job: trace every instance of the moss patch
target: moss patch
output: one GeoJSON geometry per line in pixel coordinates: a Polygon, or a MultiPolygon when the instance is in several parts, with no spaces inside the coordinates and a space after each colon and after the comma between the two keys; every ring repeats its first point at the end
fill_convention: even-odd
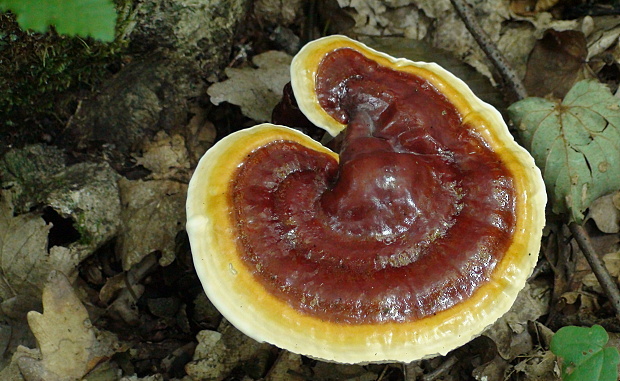
{"type": "Polygon", "coordinates": [[[93,91],[105,79],[121,69],[124,46],[122,42],[106,44],[87,38],[61,36],[53,31],[43,34],[21,30],[10,13],[0,14],[0,113],[3,117],[0,121],[0,140],[6,144],[21,144],[54,139],[62,129],[77,106],[80,95],[93,91]]]}

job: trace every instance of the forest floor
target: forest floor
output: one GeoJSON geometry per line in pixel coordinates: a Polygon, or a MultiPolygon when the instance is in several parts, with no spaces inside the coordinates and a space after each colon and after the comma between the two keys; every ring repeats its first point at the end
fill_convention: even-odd
{"type": "MultiPolygon", "coordinates": [[[[188,184],[199,159],[213,144],[230,133],[271,119],[272,111],[282,97],[292,57],[306,41],[329,34],[343,33],[397,57],[437,62],[467,82],[477,95],[503,112],[516,99],[447,0],[279,0],[189,1],[150,0],[117,2],[119,13],[117,41],[105,44],[91,39],[21,31],[12,14],[0,14],[0,348],[0,379],[5,380],[355,380],[560,380],[562,365],[548,347],[552,336],[560,327],[602,325],[610,335],[609,345],[620,348],[620,322],[606,291],[601,287],[569,229],[566,214],[549,211],[538,265],[511,311],[471,342],[443,356],[407,363],[352,365],[323,362],[251,340],[226,321],[206,297],[195,272],[185,226],[185,202],[188,184]]],[[[620,7],[616,1],[594,2],[583,0],[472,0],[473,12],[495,46],[502,52],[521,78],[529,95],[561,101],[577,81],[587,79],[603,83],[617,96],[620,79],[620,7]]],[[[599,256],[616,284],[620,273],[620,193],[611,191],[588,206],[583,223],[599,256]]]]}

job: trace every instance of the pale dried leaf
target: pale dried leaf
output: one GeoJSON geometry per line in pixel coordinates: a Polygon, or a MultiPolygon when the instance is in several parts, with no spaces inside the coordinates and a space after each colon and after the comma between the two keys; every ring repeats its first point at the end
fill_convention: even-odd
{"type": "Polygon", "coordinates": [[[99,344],[95,330],[92,326],[86,309],[78,297],[65,275],[57,271],[52,271],[44,288],[42,296],[44,310],[43,314],[34,311],[28,312],[28,322],[36,338],[40,355],[34,357],[25,355],[18,360],[19,367],[27,380],[79,380],[86,374],[104,357],[114,353],[109,342],[102,341],[104,345],[99,344]]]}
{"type": "Polygon", "coordinates": [[[166,266],[174,260],[175,236],[184,228],[185,218],[185,202],[187,190],[187,184],[169,180],[135,181],[120,179],[119,184],[123,209],[121,216],[124,228],[119,238],[117,248],[122,261],[124,271],[128,270],[149,254],[159,250],[162,254],[161,265],[166,266]]]}
{"type": "Polygon", "coordinates": [[[587,61],[600,54],[618,43],[618,38],[620,35],[620,18],[613,16],[606,16],[593,18],[588,15],[584,20],[584,26],[587,22],[587,42],[588,50],[587,61]]]}
{"type": "Polygon", "coordinates": [[[616,277],[620,276],[620,252],[614,252],[612,253],[608,253],[603,256],[603,261],[605,265],[611,276],[616,277]]]}
{"type": "Polygon", "coordinates": [[[152,140],[148,140],[144,143],[142,156],[135,157],[137,164],[143,166],[153,172],[153,178],[169,178],[180,172],[188,170],[190,166],[188,152],[185,146],[185,139],[180,135],[176,134],[172,136],[168,135],[165,131],[159,131],[152,140]]]}
{"type": "Polygon", "coordinates": [[[40,293],[50,271],[54,269],[68,273],[73,273],[77,264],[74,258],[63,255],[63,248],[54,247],[47,253],[48,234],[51,227],[37,214],[24,214],[13,217],[13,209],[6,198],[0,193],[0,298],[2,302],[2,310],[9,315],[17,317],[22,312],[36,307],[40,293]]]}
{"type": "MultiPolygon", "coordinates": [[[[606,268],[611,276],[617,279],[620,274],[620,252],[613,252],[604,255],[602,259],[606,268]]],[[[588,291],[592,291],[602,295],[606,294],[605,293],[597,279],[595,273],[590,273],[585,275],[582,280],[583,288],[588,291]]]]}
{"type": "Polygon", "coordinates": [[[535,35],[536,31],[532,25],[527,23],[507,23],[497,43],[498,48],[504,55],[521,78],[523,78],[526,72],[527,62],[528,57],[537,40],[535,35]]]}
{"type": "Polygon", "coordinates": [[[13,354],[11,358],[9,363],[0,371],[0,380],[17,381],[23,381],[25,380],[24,376],[21,371],[18,364],[21,357],[29,357],[35,359],[40,359],[40,352],[36,349],[31,349],[24,346],[20,345],[13,354]]]}
{"type": "Polygon", "coordinates": [[[189,157],[191,165],[191,167],[195,167],[202,156],[213,144],[217,136],[217,133],[214,124],[208,120],[208,115],[205,109],[198,107],[193,107],[191,111],[193,115],[186,127],[184,134],[189,157]]]}
{"type": "Polygon", "coordinates": [[[537,0],[536,4],[535,9],[537,12],[541,12],[549,10],[557,4],[561,0],[537,0]]]}
{"type": "MultiPolygon", "coordinates": [[[[242,333],[229,323],[224,321],[219,328],[219,332],[207,330],[200,331],[197,336],[198,344],[194,353],[193,361],[189,362],[185,368],[189,377],[193,380],[217,379],[222,380],[236,367],[249,362],[252,362],[258,365],[256,359],[269,353],[273,348],[270,344],[257,342],[242,333]]],[[[257,373],[263,374],[259,369],[257,373]]]]}
{"type": "Polygon", "coordinates": [[[597,199],[590,205],[586,219],[593,219],[599,230],[605,233],[616,233],[620,232],[620,209],[618,209],[614,199],[617,199],[620,192],[616,192],[601,197],[597,199]]]}
{"type": "Polygon", "coordinates": [[[274,107],[280,101],[285,84],[290,81],[290,75],[289,68],[292,57],[283,52],[275,51],[269,51],[254,57],[253,62],[259,68],[227,68],[225,72],[230,79],[222,82],[216,83],[209,87],[208,92],[211,98],[211,102],[217,105],[225,101],[240,106],[243,114],[248,117],[257,121],[269,121],[274,107]]]}

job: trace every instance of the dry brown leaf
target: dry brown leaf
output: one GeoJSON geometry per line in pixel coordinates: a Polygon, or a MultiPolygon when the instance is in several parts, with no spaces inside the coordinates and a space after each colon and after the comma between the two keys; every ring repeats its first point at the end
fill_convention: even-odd
{"type": "Polygon", "coordinates": [[[596,295],[585,291],[569,291],[561,295],[559,304],[558,305],[558,310],[566,315],[572,315],[577,314],[585,316],[591,316],[599,310],[600,306],[596,295]]]}
{"type": "Polygon", "coordinates": [[[254,370],[258,374],[254,377],[259,378],[266,369],[260,369],[259,365],[267,365],[258,359],[269,354],[273,348],[270,344],[257,342],[242,333],[225,320],[219,327],[219,332],[207,330],[200,331],[197,336],[198,344],[194,353],[193,361],[189,362],[185,367],[186,372],[191,380],[223,380],[236,367],[242,364],[253,363],[258,368],[254,370]]]}
{"type": "MultiPolygon", "coordinates": [[[[604,264],[608,271],[611,276],[617,280],[620,274],[620,252],[613,252],[604,255],[602,259],[604,264]]],[[[594,273],[588,273],[582,280],[584,289],[589,291],[593,291],[602,295],[606,294],[605,293],[597,279],[594,273]]]]}
{"type": "Polygon", "coordinates": [[[177,134],[170,136],[164,131],[159,131],[153,139],[145,141],[142,156],[135,157],[137,164],[143,166],[152,172],[152,178],[156,179],[163,178],[169,178],[177,176],[183,177],[187,172],[190,166],[188,152],[185,146],[185,141],[183,137],[177,134]]]}
{"type": "Polygon", "coordinates": [[[529,381],[535,381],[558,380],[560,379],[560,373],[557,364],[557,358],[552,352],[539,350],[536,354],[524,357],[523,360],[514,366],[514,370],[521,374],[520,380],[529,381]]]}
{"type": "Polygon", "coordinates": [[[600,197],[590,205],[586,219],[593,219],[599,230],[605,233],[616,233],[620,232],[620,208],[618,208],[618,199],[620,196],[620,192],[616,192],[611,194],[600,197]]]}
{"type": "Polygon", "coordinates": [[[157,260],[157,256],[154,254],[150,254],[143,259],[138,265],[134,266],[129,270],[118,274],[108,279],[100,291],[99,296],[100,300],[107,305],[118,293],[122,289],[135,286],[141,283],[145,277],[151,273],[158,265],[157,260]]]}
{"type": "Polygon", "coordinates": [[[603,53],[610,48],[618,44],[618,38],[620,35],[620,19],[616,16],[607,16],[595,17],[587,16],[583,18],[582,29],[587,38],[588,52],[587,60],[590,61],[590,59],[603,53]]]}
{"type": "Polygon", "coordinates": [[[506,373],[510,365],[508,361],[504,359],[500,356],[497,356],[488,362],[480,365],[473,369],[472,374],[476,380],[481,381],[496,381],[503,380],[506,373]]]}
{"type": "Polygon", "coordinates": [[[20,318],[22,314],[37,306],[40,293],[50,271],[55,269],[68,274],[74,274],[77,264],[76,259],[66,255],[68,249],[63,247],[53,247],[47,252],[48,236],[51,225],[46,224],[40,215],[31,213],[13,216],[13,208],[6,196],[0,193],[0,297],[3,312],[10,316],[20,318]]]}
{"type": "Polygon", "coordinates": [[[547,313],[551,297],[550,286],[544,282],[534,282],[526,284],[526,286],[519,294],[515,302],[510,311],[503,316],[484,332],[483,335],[488,337],[494,341],[501,357],[507,360],[513,360],[517,356],[530,350],[533,344],[532,338],[527,328],[527,322],[536,320],[541,316],[547,313]]]}
{"type": "Polygon", "coordinates": [[[217,132],[213,123],[208,120],[208,114],[206,110],[196,106],[191,109],[193,115],[186,127],[183,133],[188,151],[190,162],[192,167],[195,167],[202,156],[213,144],[216,139],[217,132]]]}
{"type": "Polygon", "coordinates": [[[536,8],[537,0],[510,0],[510,10],[517,15],[522,16],[532,16],[536,14],[536,8]]]}
{"type": "Polygon", "coordinates": [[[528,59],[527,68],[524,80],[524,84],[530,96],[544,97],[550,95],[562,99],[577,80],[584,79],[584,70],[587,54],[586,39],[582,32],[576,31],[562,31],[548,30],[540,40],[538,40],[528,59]]]}
{"type": "Polygon", "coordinates": [[[110,356],[114,351],[109,342],[103,341],[99,342],[95,330],[91,324],[87,310],[81,302],[65,275],[57,271],[52,271],[43,290],[42,298],[44,310],[43,314],[34,311],[28,312],[28,322],[37,341],[40,356],[23,356],[18,359],[18,365],[26,380],[46,380],[50,381],[61,380],[79,380],[100,362],[110,356]]]}
{"type": "Polygon", "coordinates": [[[240,106],[243,114],[256,121],[269,121],[273,109],[281,98],[283,88],[290,80],[290,74],[289,69],[292,57],[283,52],[275,51],[269,51],[253,57],[253,63],[259,68],[227,68],[225,72],[230,79],[214,84],[207,89],[213,104],[217,105],[225,101],[240,106]]]}
{"type": "Polygon", "coordinates": [[[302,368],[303,364],[301,355],[284,350],[282,350],[279,355],[274,364],[270,369],[264,380],[267,381],[302,381],[308,378],[304,377],[302,368]]]}
{"type": "Polygon", "coordinates": [[[187,190],[187,184],[169,180],[135,181],[120,179],[119,184],[123,209],[121,214],[124,227],[116,245],[121,258],[124,270],[128,270],[152,252],[159,251],[163,254],[159,264],[166,266],[175,259],[175,235],[184,228],[185,218],[185,202],[187,190]]]}
{"type": "Polygon", "coordinates": [[[254,12],[259,19],[264,20],[270,23],[282,25],[287,25],[292,24],[303,11],[304,4],[303,0],[258,0],[253,4],[254,12]]]}

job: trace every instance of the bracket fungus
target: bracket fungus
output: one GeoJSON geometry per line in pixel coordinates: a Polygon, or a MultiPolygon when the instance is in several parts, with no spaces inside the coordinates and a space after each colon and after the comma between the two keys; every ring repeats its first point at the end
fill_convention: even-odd
{"type": "Polygon", "coordinates": [[[509,310],[536,264],[544,220],[546,196],[541,175],[528,152],[516,144],[499,112],[476,97],[465,83],[435,64],[396,59],[343,36],[330,36],[309,43],[295,56],[291,68],[293,92],[300,108],[310,121],[333,135],[344,134],[339,155],[292,128],[266,123],[230,134],[210,149],[201,160],[190,182],[187,205],[187,224],[196,270],[211,301],[230,322],[250,337],[307,356],[344,363],[410,361],[445,353],[469,341],[509,310]]]}

